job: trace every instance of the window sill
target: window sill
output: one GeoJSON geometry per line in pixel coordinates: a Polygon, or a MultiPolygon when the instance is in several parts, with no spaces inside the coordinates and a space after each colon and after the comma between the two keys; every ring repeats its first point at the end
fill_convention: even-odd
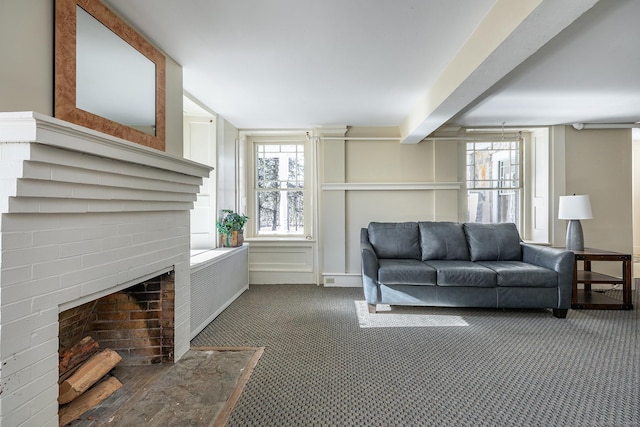
{"type": "Polygon", "coordinates": [[[314,243],[317,241],[312,238],[308,239],[304,237],[277,236],[266,236],[264,237],[251,237],[249,238],[245,237],[244,241],[249,243],[253,242],[256,243],[263,242],[267,243],[272,242],[285,242],[300,243],[304,242],[309,243],[314,243]]]}

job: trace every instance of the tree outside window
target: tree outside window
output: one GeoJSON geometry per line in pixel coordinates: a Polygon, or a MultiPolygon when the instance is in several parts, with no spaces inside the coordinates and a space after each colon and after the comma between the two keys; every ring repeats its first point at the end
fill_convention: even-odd
{"type": "Polygon", "coordinates": [[[279,234],[292,235],[302,235],[304,231],[304,201],[305,197],[304,164],[304,144],[295,144],[261,143],[256,145],[256,181],[257,229],[257,235],[279,234]]]}

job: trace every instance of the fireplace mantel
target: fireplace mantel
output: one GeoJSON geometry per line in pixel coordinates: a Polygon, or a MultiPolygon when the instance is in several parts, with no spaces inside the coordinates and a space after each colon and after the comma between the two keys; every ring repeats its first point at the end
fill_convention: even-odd
{"type": "Polygon", "coordinates": [[[0,112],[0,142],[36,142],[40,144],[70,150],[89,153],[93,155],[164,169],[193,176],[204,177],[209,175],[211,167],[128,141],[32,111],[26,112],[0,112]]]}
{"type": "Polygon", "coordinates": [[[204,176],[208,176],[212,168],[162,152],[33,112],[0,113],[0,424],[57,426],[57,406],[58,312],[166,271],[175,273],[175,333],[174,356],[177,361],[189,348],[190,326],[190,213],[204,176]]]}

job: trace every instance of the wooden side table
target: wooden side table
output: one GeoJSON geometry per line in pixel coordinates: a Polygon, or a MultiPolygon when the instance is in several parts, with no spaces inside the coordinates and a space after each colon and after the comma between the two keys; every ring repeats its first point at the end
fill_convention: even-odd
{"type": "Polygon", "coordinates": [[[572,290],[572,309],[620,309],[629,310],[633,309],[631,289],[632,271],[632,255],[591,248],[585,248],[585,251],[573,251],[575,255],[574,270],[572,290]],[[622,277],[616,277],[591,271],[591,261],[616,261],[622,263],[622,277]],[[619,299],[612,298],[598,292],[592,292],[591,287],[592,284],[622,284],[623,298],[621,302],[619,299]],[[578,264],[581,260],[583,264],[583,270],[578,270],[578,264]],[[584,284],[584,289],[578,289],[578,283],[584,284]]]}

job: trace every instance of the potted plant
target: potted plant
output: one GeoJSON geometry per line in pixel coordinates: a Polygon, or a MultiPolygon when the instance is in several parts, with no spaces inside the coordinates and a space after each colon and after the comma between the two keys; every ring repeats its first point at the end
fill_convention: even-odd
{"type": "Polygon", "coordinates": [[[218,222],[216,223],[217,229],[220,234],[221,245],[224,247],[234,247],[241,246],[244,240],[243,235],[243,228],[249,218],[245,215],[241,215],[229,209],[222,209],[222,216],[218,222]]]}

